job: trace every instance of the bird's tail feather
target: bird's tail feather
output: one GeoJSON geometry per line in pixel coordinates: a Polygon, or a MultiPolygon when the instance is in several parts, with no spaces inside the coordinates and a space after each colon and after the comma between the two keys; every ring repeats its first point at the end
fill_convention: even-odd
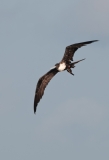
{"type": "Polygon", "coordinates": [[[80,63],[78,62],[85,60],[85,59],[85,58],[78,61],[71,63],[71,68],[74,68],[76,63],[80,63]]]}

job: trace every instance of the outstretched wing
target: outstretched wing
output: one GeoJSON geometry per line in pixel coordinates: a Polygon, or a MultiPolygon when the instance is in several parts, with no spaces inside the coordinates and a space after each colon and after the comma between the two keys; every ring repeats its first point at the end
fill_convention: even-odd
{"type": "Polygon", "coordinates": [[[83,42],[79,43],[73,44],[69,46],[66,47],[64,55],[62,59],[62,62],[66,62],[73,61],[73,57],[76,50],[81,47],[94,42],[98,41],[99,40],[94,40],[92,41],[83,42]]]}
{"type": "Polygon", "coordinates": [[[55,68],[53,69],[52,69],[40,78],[37,84],[35,93],[34,102],[34,112],[35,114],[36,110],[38,104],[44,93],[44,91],[46,87],[49,82],[58,72],[59,71],[55,68]]]}

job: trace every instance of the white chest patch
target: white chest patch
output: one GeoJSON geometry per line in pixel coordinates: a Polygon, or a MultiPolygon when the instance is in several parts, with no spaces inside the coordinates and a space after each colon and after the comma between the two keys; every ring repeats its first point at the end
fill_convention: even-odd
{"type": "Polygon", "coordinates": [[[59,66],[58,70],[61,71],[63,71],[66,67],[65,63],[61,63],[59,66]]]}

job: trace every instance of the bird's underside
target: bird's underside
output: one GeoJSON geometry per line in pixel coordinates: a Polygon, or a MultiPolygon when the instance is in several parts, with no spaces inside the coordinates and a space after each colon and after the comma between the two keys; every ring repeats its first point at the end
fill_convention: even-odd
{"type": "Polygon", "coordinates": [[[85,60],[83,59],[72,63],[75,51],[79,48],[88,44],[98,41],[99,40],[94,40],[92,41],[83,42],[79,43],[73,44],[69,46],[66,47],[64,55],[60,63],[58,63],[49,71],[39,79],[37,84],[35,93],[34,102],[34,112],[35,114],[36,110],[38,104],[44,93],[44,91],[46,87],[50,81],[58,72],[66,70],[71,74],[74,75],[72,72],[71,68],[74,68],[76,63],[80,63],[78,62],[85,60]]]}

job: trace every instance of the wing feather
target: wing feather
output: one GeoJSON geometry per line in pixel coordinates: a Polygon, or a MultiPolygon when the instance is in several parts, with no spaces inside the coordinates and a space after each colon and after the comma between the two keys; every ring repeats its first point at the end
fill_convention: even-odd
{"type": "Polygon", "coordinates": [[[44,91],[46,87],[50,81],[58,72],[59,71],[55,68],[53,69],[52,69],[40,78],[37,84],[35,93],[34,102],[34,112],[35,114],[36,110],[38,104],[44,93],[44,91]]]}
{"type": "Polygon", "coordinates": [[[79,43],[73,44],[69,46],[66,47],[64,55],[62,59],[62,63],[63,61],[66,62],[73,61],[73,58],[74,54],[78,48],[79,48],[88,44],[98,41],[99,40],[94,40],[92,41],[83,42],[79,43]]]}

